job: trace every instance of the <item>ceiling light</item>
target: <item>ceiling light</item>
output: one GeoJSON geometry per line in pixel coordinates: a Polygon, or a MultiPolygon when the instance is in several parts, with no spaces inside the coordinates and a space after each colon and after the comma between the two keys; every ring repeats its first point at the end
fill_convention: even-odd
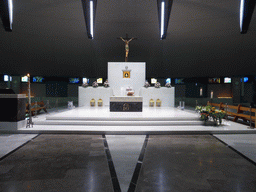
{"type": "Polygon", "coordinates": [[[94,27],[93,22],[93,1],[90,1],[90,31],[92,39],[93,39],[94,34],[93,25],[94,27]]]}
{"type": "Polygon", "coordinates": [[[82,0],[82,3],[84,15],[86,25],[87,33],[89,39],[93,39],[94,37],[94,32],[95,20],[96,10],[97,0],[82,0]]]}
{"type": "Polygon", "coordinates": [[[244,0],[241,0],[240,9],[240,31],[242,32],[243,21],[244,11],[244,0]]]}
{"type": "Polygon", "coordinates": [[[0,3],[0,18],[2,19],[3,25],[6,31],[12,31],[13,17],[13,4],[12,0],[1,0],[0,3]]]}
{"type": "Polygon", "coordinates": [[[160,39],[162,40],[166,38],[168,25],[169,21],[170,14],[173,0],[157,0],[158,11],[159,27],[160,35],[160,39]]]}
{"type": "Polygon", "coordinates": [[[163,38],[164,32],[164,10],[165,2],[162,2],[161,5],[161,40],[163,38]]]}
{"type": "Polygon", "coordinates": [[[249,27],[250,23],[253,13],[255,6],[256,1],[254,0],[241,0],[240,5],[240,32],[243,34],[245,34],[247,31],[249,27]]]}
{"type": "Polygon", "coordinates": [[[10,29],[12,29],[13,17],[13,5],[12,0],[8,0],[9,15],[10,27],[10,29]]]}

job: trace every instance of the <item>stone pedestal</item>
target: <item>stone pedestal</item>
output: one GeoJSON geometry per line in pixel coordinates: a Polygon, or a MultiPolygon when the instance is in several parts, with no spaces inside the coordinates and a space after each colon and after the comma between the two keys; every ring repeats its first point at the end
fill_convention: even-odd
{"type": "Polygon", "coordinates": [[[0,123],[0,129],[8,130],[11,129],[17,129],[22,127],[25,126],[25,122],[26,104],[26,95],[24,94],[0,94],[0,104],[1,108],[0,123]]]}

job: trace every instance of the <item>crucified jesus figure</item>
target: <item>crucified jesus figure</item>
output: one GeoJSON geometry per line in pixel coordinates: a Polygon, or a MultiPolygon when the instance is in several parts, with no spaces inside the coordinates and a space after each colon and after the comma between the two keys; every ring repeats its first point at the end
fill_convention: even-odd
{"type": "Polygon", "coordinates": [[[132,38],[128,38],[128,34],[126,34],[126,38],[121,38],[123,37],[117,38],[120,39],[125,42],[125,62],[129,61],[128,60],[129,48],[129,42],[133,40],[134,39],[138,39],[133,37],[132,38]]]}

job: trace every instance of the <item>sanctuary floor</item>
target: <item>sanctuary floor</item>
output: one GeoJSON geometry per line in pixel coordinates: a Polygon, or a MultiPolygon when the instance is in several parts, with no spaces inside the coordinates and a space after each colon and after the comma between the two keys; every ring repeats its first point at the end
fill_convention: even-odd
{"type": "MultiPolygon", "coordinates": [[[[255,191],[256,185],[256,181],[255,177],[256,173],[256,139],[255,135],[209,135],[116,135],[52,134],[40,134],[35,135],[22,145],[4,156],[0,158],[0,191],[7,192],[25,191],[36,192],[42,191],[51,192],[67,192],[71,191],[78,192],[86,191],[99,192],[133,191],[140,192],[162,192],[173,191],[177,192],[198,191],[207,191],[211,192],[218,191],[251,192],[255,191]],[[249,149],[255,158],[253,160],[244,155],[249,149]],[[251,140],[245,140],[244,136],[250,136],[251,140]],[[241,146],[237,151],[236,146],[241,146]],[[229,145],[229,136],[231,143],[229,145]]],[[[0,135],[0,146],[4,137],[12,137],[12,135],[0,135]]],[[[27,135],[19,135],[22,137],[27,135]]]]}
{"type": "Polygon", "coordinates": [[[6,192],[27,191],[36,192],[40,191],[53,192],[77,191],[118,192],[134,192],[160,192],[175,191],[179,192],[196,191],[206,191],[213,192],[217,191],[240,192],[246,192],[255,191],[256,185],[256,135],[255,129],[249,129],[247,125],[226,121],[223,126],[205,126],[197,123],[198,115],[194,111],[164,108],[158,109],[154,108],[139,114],[133,113],[108,113],[107,108],[95,108],[94,112],[85,108],[78,108],[71,110],[57,110],[47,114],[43,113],[32,119],[35,123],[34,127],[21,129],[16,132],[24,134],[15,134],[0,132],[0,191],[6,192]],[[121,124],[116,126],[111,125],[116,117],[121,118],[121,124]],[[110,125],[100,125],[95,117],[96,113],[101,121],[110,125]],[[80,125],[76,122],[92,122],[91,125],[80,125]],[[122,124],[130,121],[134,122],[133,127],[122,124]],[[163,125],[150,125],[155,122],[159,122],[163,125]],[[173,118],[180,120],[173,124],[173,118]],[[181,126],[180,121],[186,124],[181,126]],[[165,120],[170,117],[170,121],[165,120]]]}

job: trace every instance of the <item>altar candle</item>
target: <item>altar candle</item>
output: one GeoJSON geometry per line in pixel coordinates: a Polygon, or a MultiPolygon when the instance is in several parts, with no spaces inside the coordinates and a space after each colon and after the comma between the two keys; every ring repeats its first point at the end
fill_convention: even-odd
{"type": "Polygon", "coordinates": [[[211,91],[211,99],[213,99],[213,91],[211,91]]]}

